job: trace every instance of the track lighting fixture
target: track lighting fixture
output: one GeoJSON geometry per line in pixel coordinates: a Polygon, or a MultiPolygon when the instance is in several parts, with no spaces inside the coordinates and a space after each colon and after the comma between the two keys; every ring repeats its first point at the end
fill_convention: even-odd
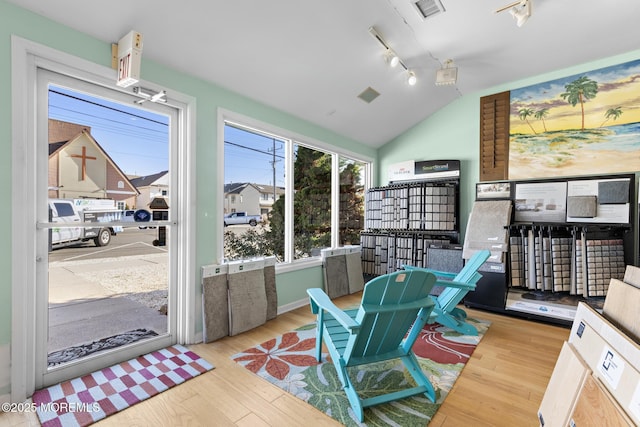
{"type": "Polygon", "coordinates": [[[384,49],[384,56],[385,62],[394,68],[400,65],[407,73],[407,82],[410,86],[414,86],[417,82],[417,78],[415,72],[409,69],[395,52],[390,47],[382,37],[378,31],[372,25],[369,29],[369,34],[380,43],[384,49]]]}
{"type": "Polygon", "coordinates": [[[509,4],[495,11],[497,13],[508,10],[511,15],[516,21],[516,25],[519,27],[523,26],[527,21],[531,15],[531,0],[521,0],[516,2],[509,4]]]}

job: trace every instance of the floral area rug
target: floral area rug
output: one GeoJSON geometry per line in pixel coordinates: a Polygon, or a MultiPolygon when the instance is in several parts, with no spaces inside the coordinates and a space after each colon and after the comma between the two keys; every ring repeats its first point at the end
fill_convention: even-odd
{"type": "Polygon", "coordinates": [[[40,421],[43,427],[73,427],[86,426],[171,388],[212,369],[212,365],[193,352],[180,345],[174,345],[98,371],[87,375],[36,391],[32,398],[40,421]]]}
{"type": "MultiPolygon", "coordinates": [[[[322,363],[317,362],[314,355],[315,347],[315,324],[309,324],[234,355],[232,359],[247,369],[315,407],[346,426],[426,426],[444,400],[490,324],[485,320],[466,319],[476,326],[479,332],[478,336],[463,335],[439,324],[425,325],[413,348],[422,369],[430,380],[436,391],[436,403],[431,403],[425,396],[416,396],[367,408],[364,423],[358,422],[343,391],[334,366],[327,358],[328,354],[323,352],[322,363]]],[[[401,361],[397,360],[350,368],[350,375],[359,393],[364,397],[396,391],[413,385],[413,381],[401,361]]]]}

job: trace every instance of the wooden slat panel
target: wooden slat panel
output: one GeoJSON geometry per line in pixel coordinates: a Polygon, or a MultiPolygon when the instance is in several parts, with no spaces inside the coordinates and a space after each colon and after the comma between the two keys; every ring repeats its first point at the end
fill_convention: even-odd
{"type": "Polygon", "coordinates": [[[632,422],[602,385],[593,376],[589,376],[586,381],[578,398],[574,409],[571,418],[569,425],[578,427],[589,426],[595,426],[628,427],[633,426],[632,422]]]}
{"type": "MultiPolygon", "coordinates": [[[[640,322],[638,322],[638,307],[640,307],[640,288],[616,279],[612,278],[609,285],[603,308],[603,315],[610,321],[626,333],[633,339],[640,342],[640,322]]],[[[631,268],[638,268],[633,266],[628,266],[627,271],[631,268]]]]}
{"type": "Polygon", "coordinates": [[[590,370],[582,360],[571,344],[565,342],[558,358],[539,409],[538,414],[540,425],[551,426],[566,426],[570,415],[571,410],[586,378],[590,374],[590,370]]]}
{"type": "Polygon", "coordinates": [[[480,181],[484,181],[503,180],[508,178],[509,119],[510,97],[508,91],[493,95],[480,98],[480,181]]]}

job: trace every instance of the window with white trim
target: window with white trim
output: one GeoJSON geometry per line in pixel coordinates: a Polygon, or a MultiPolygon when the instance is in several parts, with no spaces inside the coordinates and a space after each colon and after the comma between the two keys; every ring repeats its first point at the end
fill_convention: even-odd
{"type": "Polygon", "coordinates": [[[352,244],[357,245],[364,221],[364,195],[371,162],[342,153],[326,144],[322,146],[305,141],[298,137],[288,137],[225,120],[224,129],[224,185],[226,194],[232,191],[242,193],[245,201],[243,208],[249,215],[260,212],[263,220],[253,227],[245,224],[227,225],[224,232],[224,258],[229,260],[260,256],[276,256],[279,262],[291,262],[302,259],[319,256],[322,249],[352,244]],[[258,191],[262,188],[273,188],[273,204],[269,206],[259,205],[265,194],[258,191]],[[289,171],[292,179],[288,179],[284,171],[289,171]]]}

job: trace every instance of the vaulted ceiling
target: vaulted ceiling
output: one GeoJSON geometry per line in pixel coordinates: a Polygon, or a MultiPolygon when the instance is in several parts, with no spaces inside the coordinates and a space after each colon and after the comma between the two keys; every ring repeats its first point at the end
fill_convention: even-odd
{"type": "MultiPolygon", "coordinates": [[[[216,84],[371,146],[379,147],[461,96],[527,77],[638,49],[640,37],[640,2],[636,0],[612,0],[605,2],[578,0],[531,0],[532,16],[519,28],[508,10],[496,14],[497,9],[509,4],[510,0],[440,0],[445,10],[425,19],[418,13],[413,0],[328,0],[316,2],[301,0],[192,0],[183,2],[162,0],[116,0],[100,2],[81,0],[7,0],[13,3],[109,43],[115,42],[132,29],[143,34],[143,57],[216,84]],[[384,48],[369,32],[372,25],[418,79],[415,86],[406,85],[406,73],[402,67],[390,68],[383,59],[384,48]],[[436,72],[449,58],[458,69],[457,83],[452,86],[435,86],[436,72]],[[357,96],[370,87],[381,95],[367,103],[357,96]]],[[[422,0],[427,5],[435,0],[422,0]]]]}

